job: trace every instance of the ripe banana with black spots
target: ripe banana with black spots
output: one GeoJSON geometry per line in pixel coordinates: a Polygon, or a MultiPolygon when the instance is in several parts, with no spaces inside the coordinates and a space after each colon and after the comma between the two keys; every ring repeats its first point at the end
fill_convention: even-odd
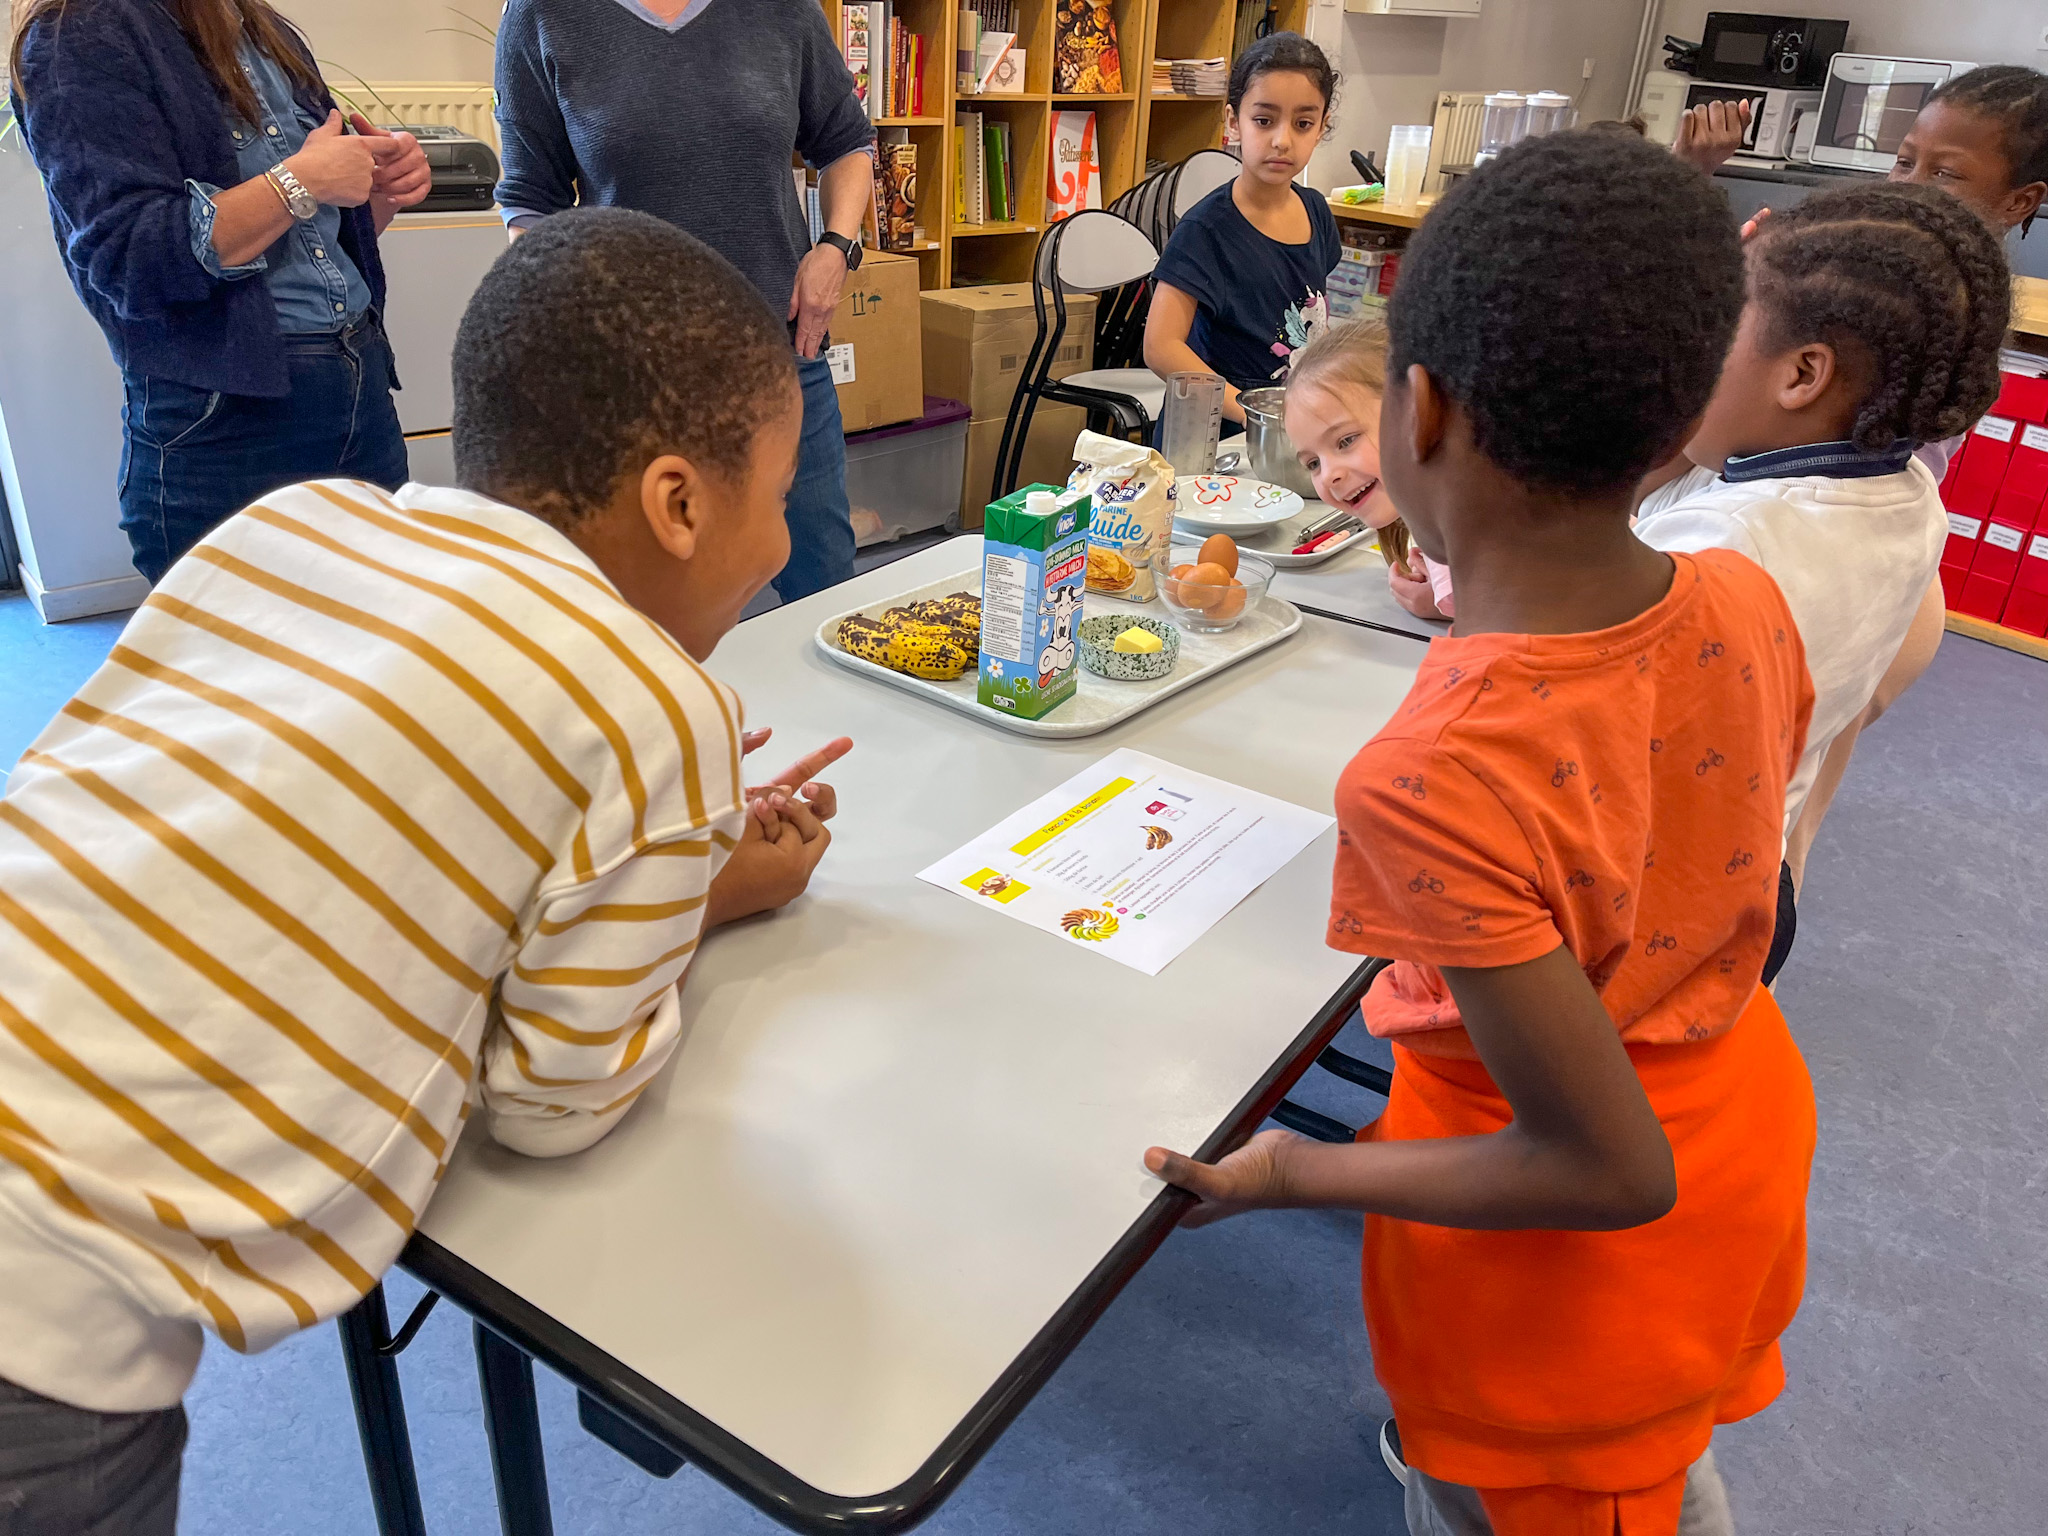
{"type": "Polygon", "coordinates": [[[980,601],[973,594],[959,593],[940,599],[929,599],[886,610],[879,619],[854,614],[841,621],[837,634],[842,649],[872,663],[913,676],[938,681],[954,681],[977,663],[980,639],[980,601]]]}

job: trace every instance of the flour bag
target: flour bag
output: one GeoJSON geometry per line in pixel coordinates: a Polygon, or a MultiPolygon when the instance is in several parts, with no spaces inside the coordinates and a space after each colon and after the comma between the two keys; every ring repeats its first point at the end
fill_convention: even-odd
{"type": "Polygon", "coordinates": [[[1151,557],[1170,546],[1176,493],[1174,471],[1162,455],[1148,447],[1085,430],[1077,438],[1073,454],[1078,463],[1068,482],[1069,491],[1086,490],[1090,498],[1086,590],[1137,601],[1151,601],[1157,593],[1151,557]]]}

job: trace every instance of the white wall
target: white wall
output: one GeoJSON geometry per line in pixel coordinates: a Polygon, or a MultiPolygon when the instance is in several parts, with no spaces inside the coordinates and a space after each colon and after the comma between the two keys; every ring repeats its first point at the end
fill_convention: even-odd
{"type": "MultiPolygon", "coordinates": [[[[2041,29],[2048,24],[2048,7],[2035,0],[1804,0],[1801,6],[1784,6],[1784,11],[1850,20],[1849,51],[1961,60],[1977,63],[2016,63],[2038,68],[2048,67],[2048,53],[2038,50],[2041,29]]],[[[1700,39],[1705,14],[1711,9],[1737,9],[1734,0],[1715,5],[1706,0],[1665,0],[1658,40],[1667,33],[1693,40],[1700,39]]],[[[1652,57],[1661,62],[1661,48],[1652,57]]]]}
{"type": "Polygon", "coordinates": [[[1486,0],[1480,17],[1456,20],[1345,14],[1338,66],[1342,75],[1335,132],[1310,165],[1310,182],[1323,189],[1356,181],[1347,156],[1352,148],[1370,150],[1378,164],[1385,161],[1389,127],[1397,123],[1430,124],[1440,90],[1553,89],[1574,97],[1583,121],[1617,115],[1626,88],[1642,12],[1642,0],[1486,0]],[[1596,60],[1591,81],[1580,78],[1585,59],[1596,60]]]}
{"type": "Polygon", "coordinates": [[[494,26],[503,0],[404,0],[272,0],[309,37],[318,58],[341,69],[327,71],[335,79],[345,70],[371,81],[489,81],[492,76],[492,53],[486,44],[436,29],[477,30],[455,13],[459,10],[494,26]]]}

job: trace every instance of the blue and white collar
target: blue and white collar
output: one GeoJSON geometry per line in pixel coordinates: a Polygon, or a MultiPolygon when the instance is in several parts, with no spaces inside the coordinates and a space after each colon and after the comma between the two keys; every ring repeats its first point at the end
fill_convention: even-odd
{"type": "Polygon", "coordinates": [[[1721,477],[1731,484],[1767,479],[1812,476],[1847,479],[1877,477],[1902,472],[1911,460],[1915,445],[1902,438],[1880,453],[1865,453],[1848,440],[1795,446],[1727,459],[1721,477]]]}
{"type": "Polygon", "coordinates": [[[619,3],[642,20],[662,31],[672,34],[678,32],[710,4],[712,0],[692,0],[672,22],[663,20],[637,0],[618,0],[619,3]]]}

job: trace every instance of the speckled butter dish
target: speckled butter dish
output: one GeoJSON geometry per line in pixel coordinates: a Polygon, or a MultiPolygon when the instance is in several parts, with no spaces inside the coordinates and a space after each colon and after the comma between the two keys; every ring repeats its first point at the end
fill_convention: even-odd
{"type": "Polygon", "coordinates": [[[1141,681],[1164,677],[1172,671],[1179,657],[1180,633],[1170,621],[1125,613],[1112,613],[1085,619],[1077,631],[1081,663],[1091,673],[1116,681],[1141,681]],[[1123,653],[1111,649],[1117,636],[1132,628],[1140,628],[1160,637],[1164,647],[1157,653],[1123,653]]]}

